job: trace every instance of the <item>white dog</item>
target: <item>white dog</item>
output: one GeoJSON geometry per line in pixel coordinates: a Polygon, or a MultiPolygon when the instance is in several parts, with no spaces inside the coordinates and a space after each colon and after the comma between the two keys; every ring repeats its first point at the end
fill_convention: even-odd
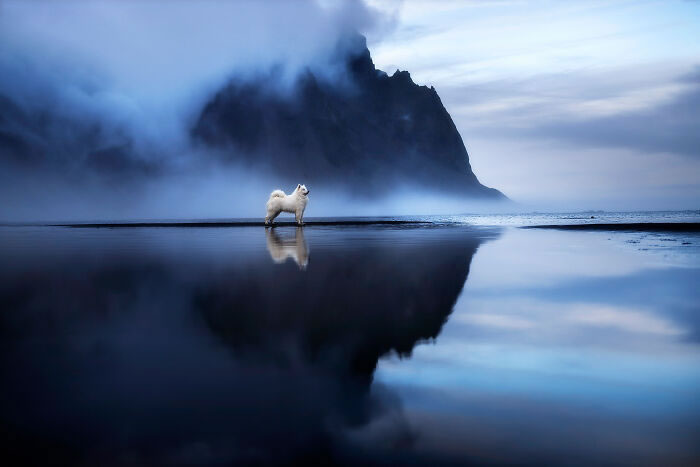
{"type": "Polygon", "coordinates": [[[291,195],[287,195],[281,190],[276,190],[272,192],[266,206],[267,213],[265,219],[265,226],[273,223],[275,218],[282,212],[294,213],[296,221],[298,225],[303,225],[303,217],[306,206],[308,202],[308,196],[309,190],[303,185],[298,185],[291,195]]]}

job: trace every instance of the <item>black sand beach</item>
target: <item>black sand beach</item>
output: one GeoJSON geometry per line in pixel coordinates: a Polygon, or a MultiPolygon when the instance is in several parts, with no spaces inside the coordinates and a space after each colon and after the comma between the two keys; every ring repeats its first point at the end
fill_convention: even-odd
{"type": "MultiPolygon", "coordinates": [[[[211,228],[218,227],[263,227],[267,225],[262,221],[257,221],[236,220],[232,221],[199,221],[189,222],[185,221],[171,222],[127,222],[105,223],[76,223],[52,224],[49,226],[58,227],[87,228],[126,228],[157,227],[198,228],[207,227],[211,228]]],[[[424,221],[396,220],[319,220],[304,222],[303,226],[361,226],[384,225],[428,225],[432,222],[424,221]]],[[[294,221],[280,221],[266,227],[294,226],[298,226],[294,221]]]]}
{"type": "MultiPolygon", "coordinates": [[[[673,222],[669,223],[650,222],[646,223],[596,223],[574,224],[553,224],[524,226],[520,228],[531,229],[547,229],[589,231],[625,231],[648,232],[700,232],[700,223],[694,222],[673,222]]],[[[102,222],[80,223],[56,223],[47,225],[54,227],[91,228],[156,228],[160,227],[175,228],[212,228],[235,227],[265,227],[264,221],[244,220],[216,221],[157,221],[135,222],[102,222]]],[[[306,221],[303,225],[307,227],[319,226],[350,227],[389,225],[402,225],[425,226],[445,223],[431,220],[369,219],[318,219],[306,221]]],[[[279,221],[266,227],[283,227],[298,226],[294,221],[279,221]]]]}
{"type": "Polygon", "coordinates": [[[570,230],[603,231],[627,231],[650,232],[700,232],[700,223],[591,223],[587,224],[543,225],[525,226],[521,228],[534,229],[547,229],[570,230]]]}

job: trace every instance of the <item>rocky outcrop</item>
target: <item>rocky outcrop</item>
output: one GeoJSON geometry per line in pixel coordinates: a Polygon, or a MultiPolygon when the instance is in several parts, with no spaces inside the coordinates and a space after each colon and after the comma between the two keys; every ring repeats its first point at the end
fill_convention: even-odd
{"type": "Polygon", "coordinates": [[[224,158],[263,168],[273,167],[276,173],[287,175],[291,181],[302,180],[308,184],[358,184],[372,192],[387,190],[398,185],[413,185],[472,197],[506,199],[499,191],[482,185],[472,171],[462,138],[434,88],[415,84],[407,71],[397,71],[391,76],[375,68],[363,36],[355,36],[345,40],[337,49],[336,65],[340,71],[331,78],[311,69],[302,74],[290,91],[280,91],[281,73],[273,72],[256,80],[233,80],[205,105],[192,131],[195,140],[208,147],[219,149],[224,158]]]}

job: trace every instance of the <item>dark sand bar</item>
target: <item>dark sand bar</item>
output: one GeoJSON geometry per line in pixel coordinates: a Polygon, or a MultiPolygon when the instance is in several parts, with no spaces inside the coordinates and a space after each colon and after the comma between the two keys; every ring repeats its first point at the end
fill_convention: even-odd
{"type": "Polygon", "coordinates": [[[543,225],[525,226],[521,228],[553,229],[566,230],[610,231],[628,231],[651,232],[700,232],[700,223],[590,223],[588,224],[543,225]]]}
{"type": "MultiPolygon", "coordinates": [[[[265,227],[264,221],[212,221],[190,222],[184,221],[182,222],[130,222],[108,223],[79,223],[51,224],[51,226],[55,226],[79,228],[135,228],[152,227],[187,228],[240,227],[265,227]]],[[[315,226],[361,226],[384,225],[420,225],[418,224],[428,225],[432,222],[407,220],[318,220],[316,221],[305,221],[304,227],[315,226]]],[[[288,227],[298,225],[293,221],[282,221],[273,223],[270,227],[280,227],[284,226],[288,227]]]]}

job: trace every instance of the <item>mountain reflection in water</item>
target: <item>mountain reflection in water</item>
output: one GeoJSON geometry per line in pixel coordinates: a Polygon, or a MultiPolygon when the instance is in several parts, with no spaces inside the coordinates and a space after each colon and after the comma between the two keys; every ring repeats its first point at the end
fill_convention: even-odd
{"type": "Polygon", "coordinates": [[[290,229],[176,229],[78,230],[55,228],[9,228],[0,232],[0,335],[2,339],[2,428],[6,455],[20,455],[26,462],[147,464],[305,461],[343,462],[383,461],[365,440],[380,437],[393,459],[409,449],[414,436],[402,417],[400,401],[388,391],[371,383],[379,357],[391,353],[409,357],[416,343],[437,337],[466,282],[472,257],[480,243],[498,233],[453,226],[440,228],[388,227],[290,229]]]}

